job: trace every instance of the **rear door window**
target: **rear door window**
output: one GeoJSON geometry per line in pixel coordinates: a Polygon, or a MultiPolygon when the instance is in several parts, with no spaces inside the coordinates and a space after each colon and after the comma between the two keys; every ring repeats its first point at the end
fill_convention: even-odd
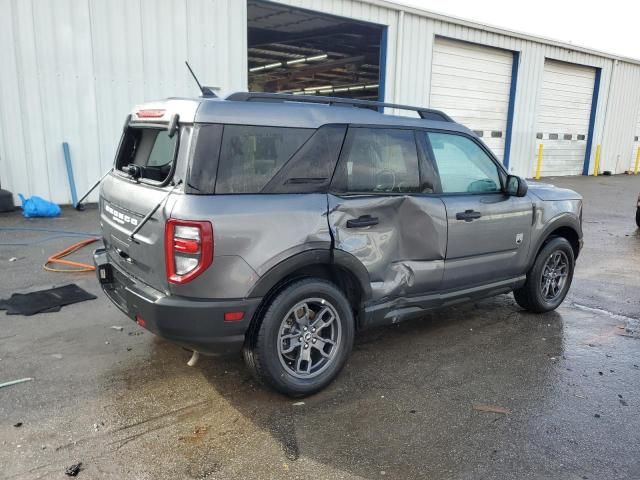
{"type": "Polygon", "coordinates": [[[128,167],[132,165],[138,167],[139,179],[162,183],[166,181],[171,174],[176,155],[176,150],[178,138],[178,133],[170,137],[166,129],[157,129],[128,127],[124,134],[116,161],[116,169],[128,173],[128,167]]]}
{"type": "Polygon", "coordinates": [[[354,193],[415,193],[421,191],[417,147],[413,130],[369,128],[350,128],[348,132],[344,151],[335,174],[332,186],[337,192],[354,193]]]}
{"type": "Polygon", "coordinates": [[[294,155],[263,189],[263,193],[305,193],[326,192],[330,183],[340,152],[346,131],[346,126],[340,125],[326,125],[319,128],[313,135],[294,155]]]}
{"type": "Polygon", "coordinates": [[[314,133],[313,129],[275,127],[226,125],[223,132],[215,193],[221,194],[254,193],[259,193],[282,167],[309,138],[314,133]]]}

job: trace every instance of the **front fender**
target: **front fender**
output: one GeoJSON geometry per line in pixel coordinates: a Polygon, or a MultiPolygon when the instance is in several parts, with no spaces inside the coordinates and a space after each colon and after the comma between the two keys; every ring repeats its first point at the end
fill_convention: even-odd
{"type": "Polygon", "coordinates": [[[543,219],[543,212],[535,216],[534,231],[532,237],[531,253],[527,268],[528,271],[535,261],[538,253],[545,242],[556,230],[563,228],[567,228],[572,230],[576,235],[578,239],[580,248],[582,245],[582,240],[583,236],[580,217],[571,212],[566,212],[560,213],[548,220],[543,219]]]}

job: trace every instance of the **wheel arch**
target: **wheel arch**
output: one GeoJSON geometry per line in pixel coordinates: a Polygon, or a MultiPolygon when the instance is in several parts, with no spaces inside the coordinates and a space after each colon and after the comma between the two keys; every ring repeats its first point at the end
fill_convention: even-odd
{"type": "Polygon", "coordinates": [[[566,239],[571,245],[574,254],[574,258],[577,259],[580,252],[582,240],[582,231],[579,219],[571,216],[564,215],[551,221],[545,228],[539,236],[534,248],[532,251],[536,253],[531,258],[529,262],[528,269],[532,266],[540,251],[549,240],[554,237],[561,237],[566,239]]]}
{"type": "Polygon", "coordinates": [[[288,285],[297,280],[311,277],[322,278],[335,284],[346,296],[352,307],[357,327],[362,316],[361,312],[363,304],[371,297],[371,287],[367,270],[358,259],[349,253],[338,250],[315,249],[299,253],[281,262],[273,267],[258,280],[249,293],[248,297],[262,297],[263,299],[252,320],[250,329],[255,328],[264,309],[277,294],[288,285]]]}

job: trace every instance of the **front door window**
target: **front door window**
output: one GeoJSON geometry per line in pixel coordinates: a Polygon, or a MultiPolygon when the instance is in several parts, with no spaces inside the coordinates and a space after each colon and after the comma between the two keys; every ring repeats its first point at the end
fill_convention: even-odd
{"type": "Polygon", "coordinates": [[[453,134],[429,132],[428,137],[434,157],[435,162],[439,172],[443,193],[492,193],[501,191],[501,185],[498,167],[480,146],[467,137],[453,134]]]}

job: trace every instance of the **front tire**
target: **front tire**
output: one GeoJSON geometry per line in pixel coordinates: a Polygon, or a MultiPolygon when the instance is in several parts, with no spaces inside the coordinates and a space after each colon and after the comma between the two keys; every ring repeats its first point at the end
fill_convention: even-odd
{"type": "Polygon", "coordinates": [[[352,349],[354,334],[354,321],[351,306],[345,296],[334,284],[321,279],[307,278],[292,283],[277,294],[267,306],[258,326],[249,335],[243,352],[246,364],[258,380],[278,391],[292,397],[300,397],[317,392],[334,380],[344,365],[352,349]]]}
{"type": "Polygon", "coordinates": [[[636,214],[636,223],[638,228],[640,228],[640,207],[637,207],[636,214]]]}
{"type": "Polygon", "coordinates": [[[567,239],[562,237],[554,237],[549,240],[540,251],[532,267],[528,273],[525,285],[513,291],[516,302],[523,308],[535,313],[542,313],[554,310],[562,303],[567,294],[571,284],[575,265],[575,259],[573,249],[567,239]]]}

